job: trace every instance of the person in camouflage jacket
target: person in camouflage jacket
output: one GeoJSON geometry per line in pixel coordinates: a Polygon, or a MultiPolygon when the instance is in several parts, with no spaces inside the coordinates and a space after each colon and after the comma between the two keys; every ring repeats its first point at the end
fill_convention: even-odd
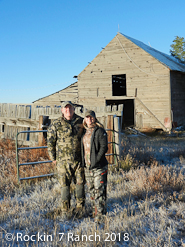
{"type": "Polygon", "coordinates": [[[82,210],[84,206],[85,200],[84,184],[85,180],[84,173],[84,168],[82,167],[81,156],[81,147],[80,143],[82,132],[82,126],[83,118],[75,114],[74,107],[70,101],[62,102],[62,116],[55,120],[53,122],[48,128],[47,137],[48,152],[51,159],[56,166],[57,174],[59,182],[61,186],[61,197],[62,201],[61,210],[65,216],[70,208],[70,185],[73,180],[76,185],[76,207],[78,211],[82,210]]]}
{"type": "Polygon", "coordinates": [[[90,193],[90,197],[93,203],[92,208],[93,206],[93,215],[95,218],[95,222],[99,222],[107,212],[106,201],[107,197],[106,190],[107,186],[107,182],[108,162],[105,156],[106,151],[107,153],[108,147],[107,134],[105,130],[101,124],[97,121],[96,116],[93,110],[86,111],[83,125],[85,130],[81,141],[82,149],[81,147],[82,155],[82,163],[85,168],[85,176],[87,185],[90,193]]]}

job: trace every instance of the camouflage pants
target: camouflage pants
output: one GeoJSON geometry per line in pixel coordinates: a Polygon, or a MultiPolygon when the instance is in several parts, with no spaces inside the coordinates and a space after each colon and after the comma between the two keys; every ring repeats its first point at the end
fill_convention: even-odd
{"type": "Polygon", "coordinates": [[[83,208],[83,207],[85,203],[85,196],[84,187],[85,179],[84,168],[80,166],[80,162],[73,162],[73,164],[70,160],[66,160],[64,161],[58,161],[57,163],[57,167],[58,179],[61,186],[61,196],[62,201],[61,210],[63,211],[67,211],[70,207],[70,198],[71,200],[70,191],[70,185],[72,181],[76,184],[75,188],[76,206],[78,208],[83,208]]]}
{"type": "Polygon", "coordinates": [[[95,217],[95,218],[100,216],[104,214],[106,214],[107,210],[106,204],[107,192],[106,194],[107,182],[107,176],[108,166],[106,166],[100,169],[96,168],[95,168],[92,170],[87,169],[89,168],[85,168],[85,175],[86,181],[90,195],[90,197],[93,203],[93,213],[95,217]]]}

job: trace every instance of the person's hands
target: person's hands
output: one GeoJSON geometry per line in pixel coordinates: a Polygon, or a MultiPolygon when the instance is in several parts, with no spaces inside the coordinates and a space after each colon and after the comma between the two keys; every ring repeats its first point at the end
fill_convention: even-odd
{"type": "Polygon", "coordinates": [[[55,159],[52,163],[55,165],[56,165],[56,161],[55,159]]]}

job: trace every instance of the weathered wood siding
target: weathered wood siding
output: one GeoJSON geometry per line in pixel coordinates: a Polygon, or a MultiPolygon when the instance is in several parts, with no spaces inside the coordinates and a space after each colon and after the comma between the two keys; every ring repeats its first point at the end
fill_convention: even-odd
{"type": "Polygon", "coordinates": [[[185,115],[184,111],[185,105],[185,74],[183,73],[172,71],[171,74],[171,102],[172,106],[173,118],[174,126],[178,126],[185,125],[185,115]]]}
{"type": "Polygon", "coordinates": [[[131,98],[135,99],[137,89],[137,100],[135,100],[135,123],[137,127],[146,128],[159,128],[165,129],[165,125],[170,129],[169,121],[171,120],[170,80],[170,74],[169,69],[153,57],[126,38],[120,34],[117,35],[78,76],[78,82],[79,102],[86,106],[92,106],[90,105],[98,106],[105,105],[106,100],[123,99],[131,98]],[[112,75],[119,75],[121,74],[126,74],[126,96],[112,96],[112,75]]]}
{"type": "Polygon", "coordinates": [[[74,102],[72,103],[77,103],[78,101],[78,84],[77,82],[72,84],[68,87],[55,93],[45,97],[33,102],[34,105],[47,106],[53,106],[57,105],[57,106],[61,105],[61,101],[69,101],[67,100],[74,102]]]}
{"type": "MultiPolygon", "coordinates": [[[[0,138],[6,138],[15,139],[18,132],[32,130],[38,130],[42,128],[48,127],[49,120],[52,121],[57,118],[61,116],[61,107],[37,107],[33,104],[29,105],[21,105],[0,103],[0,138]],[[40,127],[39,119],[40,121],[40,116],[44,116],[43,119],[43,123],[40,127]]],[[[96,107],[84,108],[83,110],[91,109],[96,112],[96,116],[101,123],[107,128],[107,117],[112,115],[119,117],[121,125],[123,110],[123,105],[122,105],[111,107],[112,106],[101,107],[96,107]]],[[[21,133],[18,138],[20,143],[27,145],[34,144],[38,143],[38,133],[21,133]]],[[[80,115],[80,116],[84,117],[84,112],[81,112],[81,107],[76,107],[75,110],[76,114],[80,115]]]]}

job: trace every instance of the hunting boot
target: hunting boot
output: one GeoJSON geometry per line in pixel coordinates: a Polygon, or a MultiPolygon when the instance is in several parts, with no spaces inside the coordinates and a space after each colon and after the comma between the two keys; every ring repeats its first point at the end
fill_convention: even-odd
{"type": "Polygon", "coordinates": [[[82,199],[77,199],[76,202],[76,208],[74,212],[75,213],[75,217],[79,219],[85,216],[85,212],[86,212],[85,208],[84,204],[85,206],[85,202],[84,198],[80,198],[82,199]]]}
{"type": "Polygon", "coordinates": [[[70,190],[69,186],[64,186],[66,187],[62,187],[61,190],[61,196],[62,200],[61,205],[61,210],[62,218],[64,219],[69,217],[70,201],[70,190]]]}
{"type": "Polygon", "coordinates": [[[85,199],[84,184],[77,184],[76,187],[76,204],[75,217],[80,218],[82,218],[85,214],[85,199]]]}

